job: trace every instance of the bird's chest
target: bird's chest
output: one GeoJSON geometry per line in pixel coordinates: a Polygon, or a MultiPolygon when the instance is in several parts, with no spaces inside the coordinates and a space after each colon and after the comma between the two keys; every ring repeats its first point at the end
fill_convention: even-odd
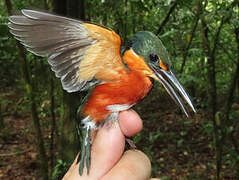
{"type": "Polygon", "coordinates": [[[145,97],[151,88],[152,87],[152,83],[150,79],[144,76],[139,73],[128,73],[130,74],[123,75],[118,81],[102,84],[97,86],[93,89],[92,93],[89,98],[84,105],[83,109],[82,110],[82,114],[85,116],[90,116],[95,122],[99,123],[103,121],[111,112],[108,107],[112,105],[122,105],[125,107],[129,107],[134,104],[135,104],[140,100],[145,97]]]}
{"type": "Polygon", "coordinates": [[[152,82],[149,78],[142,75],[140,73],[134,72],[135,73],[130,73],[126,75],[125,75],[118,81],[105,84],[103,84],[95,88],[95,92],[101,94],[101,97],[108,100],[110,105],[111,104],[126,104],[131,105],[136,103],[147,95],[152,86],[152,82]]]}

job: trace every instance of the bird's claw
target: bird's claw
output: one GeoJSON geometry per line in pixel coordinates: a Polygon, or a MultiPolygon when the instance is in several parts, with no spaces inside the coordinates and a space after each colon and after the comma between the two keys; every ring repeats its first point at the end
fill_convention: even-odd
{"type": "Polygon", "coordinates": [[[126,138],[126,141],[129,145],[131,149],[136,149],[137,148],[133,141],[134,140],[132,140],[128,138],[126,138]]]}

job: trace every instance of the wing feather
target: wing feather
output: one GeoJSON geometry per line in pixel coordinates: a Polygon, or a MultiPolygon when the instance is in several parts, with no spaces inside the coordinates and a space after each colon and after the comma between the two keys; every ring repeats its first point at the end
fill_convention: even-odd
{"type": "Polygon", "coordinates": [[[63,53],[59,52],[60,53],[55,53],[48,57],[48,63],[52,66],[56,66],[71,60],[79,58],[84,58],[81,56],[84,56],[85,48],[79,48],[81,49],[76,48],[75,49],[69,50],[68,51],[63,53]]]}
{"type": "Polygon", "coordinates": [[[121,61],[120,53],[121,39],[114,31],[97,25],[87,23],[69,18],[32,10],[22,10],[22,15],[9,17],[9,25],[10,31],[14,36],[18,40],[31,52],[39,56],[48,57],[48,61],[51,66],[51,69],[55,72],[56,76],[60,78],[64,89],[69,92],[73,92],[86,89],[95,84],[110,81],[120,76],[119,71],[125,68],[124,67],[121,61]]]}

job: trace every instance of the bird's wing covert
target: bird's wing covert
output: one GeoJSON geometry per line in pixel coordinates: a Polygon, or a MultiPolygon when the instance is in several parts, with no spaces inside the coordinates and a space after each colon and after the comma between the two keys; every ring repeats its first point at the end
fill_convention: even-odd
{"type": "Polygon", "coordinates": [[[114,31],[100,26],[60,16],[32,10],[22,10],[22,15],[14,16],[9,16],[9,25],[10,31],[28,50],[37,55],[45,57],[48,57],[48,61],[57,77],[61,78],[62,85],[65,90],[69,92],[74,92],[87,89],[91,85],[100,82],[106,82],[119,78],[119,71],[124,68],[121,60],[120,53],[121,39],[114,31]]]}

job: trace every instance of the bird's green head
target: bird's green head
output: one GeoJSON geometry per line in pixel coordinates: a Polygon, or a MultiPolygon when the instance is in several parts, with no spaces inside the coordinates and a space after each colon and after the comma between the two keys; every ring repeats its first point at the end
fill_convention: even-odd
{"type": "Polygon", "coordinates": [[[157,36],[150,32],[146,31],[137,32],[131,41],[131,46],[135,53],[140,56],[143,57],[147,64],[151,63],[155,64],[158,63],[165,69],[170,69],[171,67],[171,62],[169,56],[169,55],[166,49],[159,38],[157,36]]]}
{"type": "Polygon", "coordinates": [[[135,54],[136,54],[141,57],[142,57],[146,65],[152,73],[148,73],[150,77],[156,79],[154,80],[160,81],[170,95],[177,104],[179,105],[186,115],[188,115],[186,110],[185,109],[181,98],[182,98],[187,102],[194,112],[195,112],[195,110],[191,101],[189,97],[182,86],[177,79],[171,70],[171,63],[168,52],[158,37],[152,33],[147,31],[143,31],[135,34],[135,35],[132,39],[130,45],[135,54]],[[172,88],[176,88],[176,91],[172,88]],[[179,92],[179,96],[177,92],[179,92]]]}

